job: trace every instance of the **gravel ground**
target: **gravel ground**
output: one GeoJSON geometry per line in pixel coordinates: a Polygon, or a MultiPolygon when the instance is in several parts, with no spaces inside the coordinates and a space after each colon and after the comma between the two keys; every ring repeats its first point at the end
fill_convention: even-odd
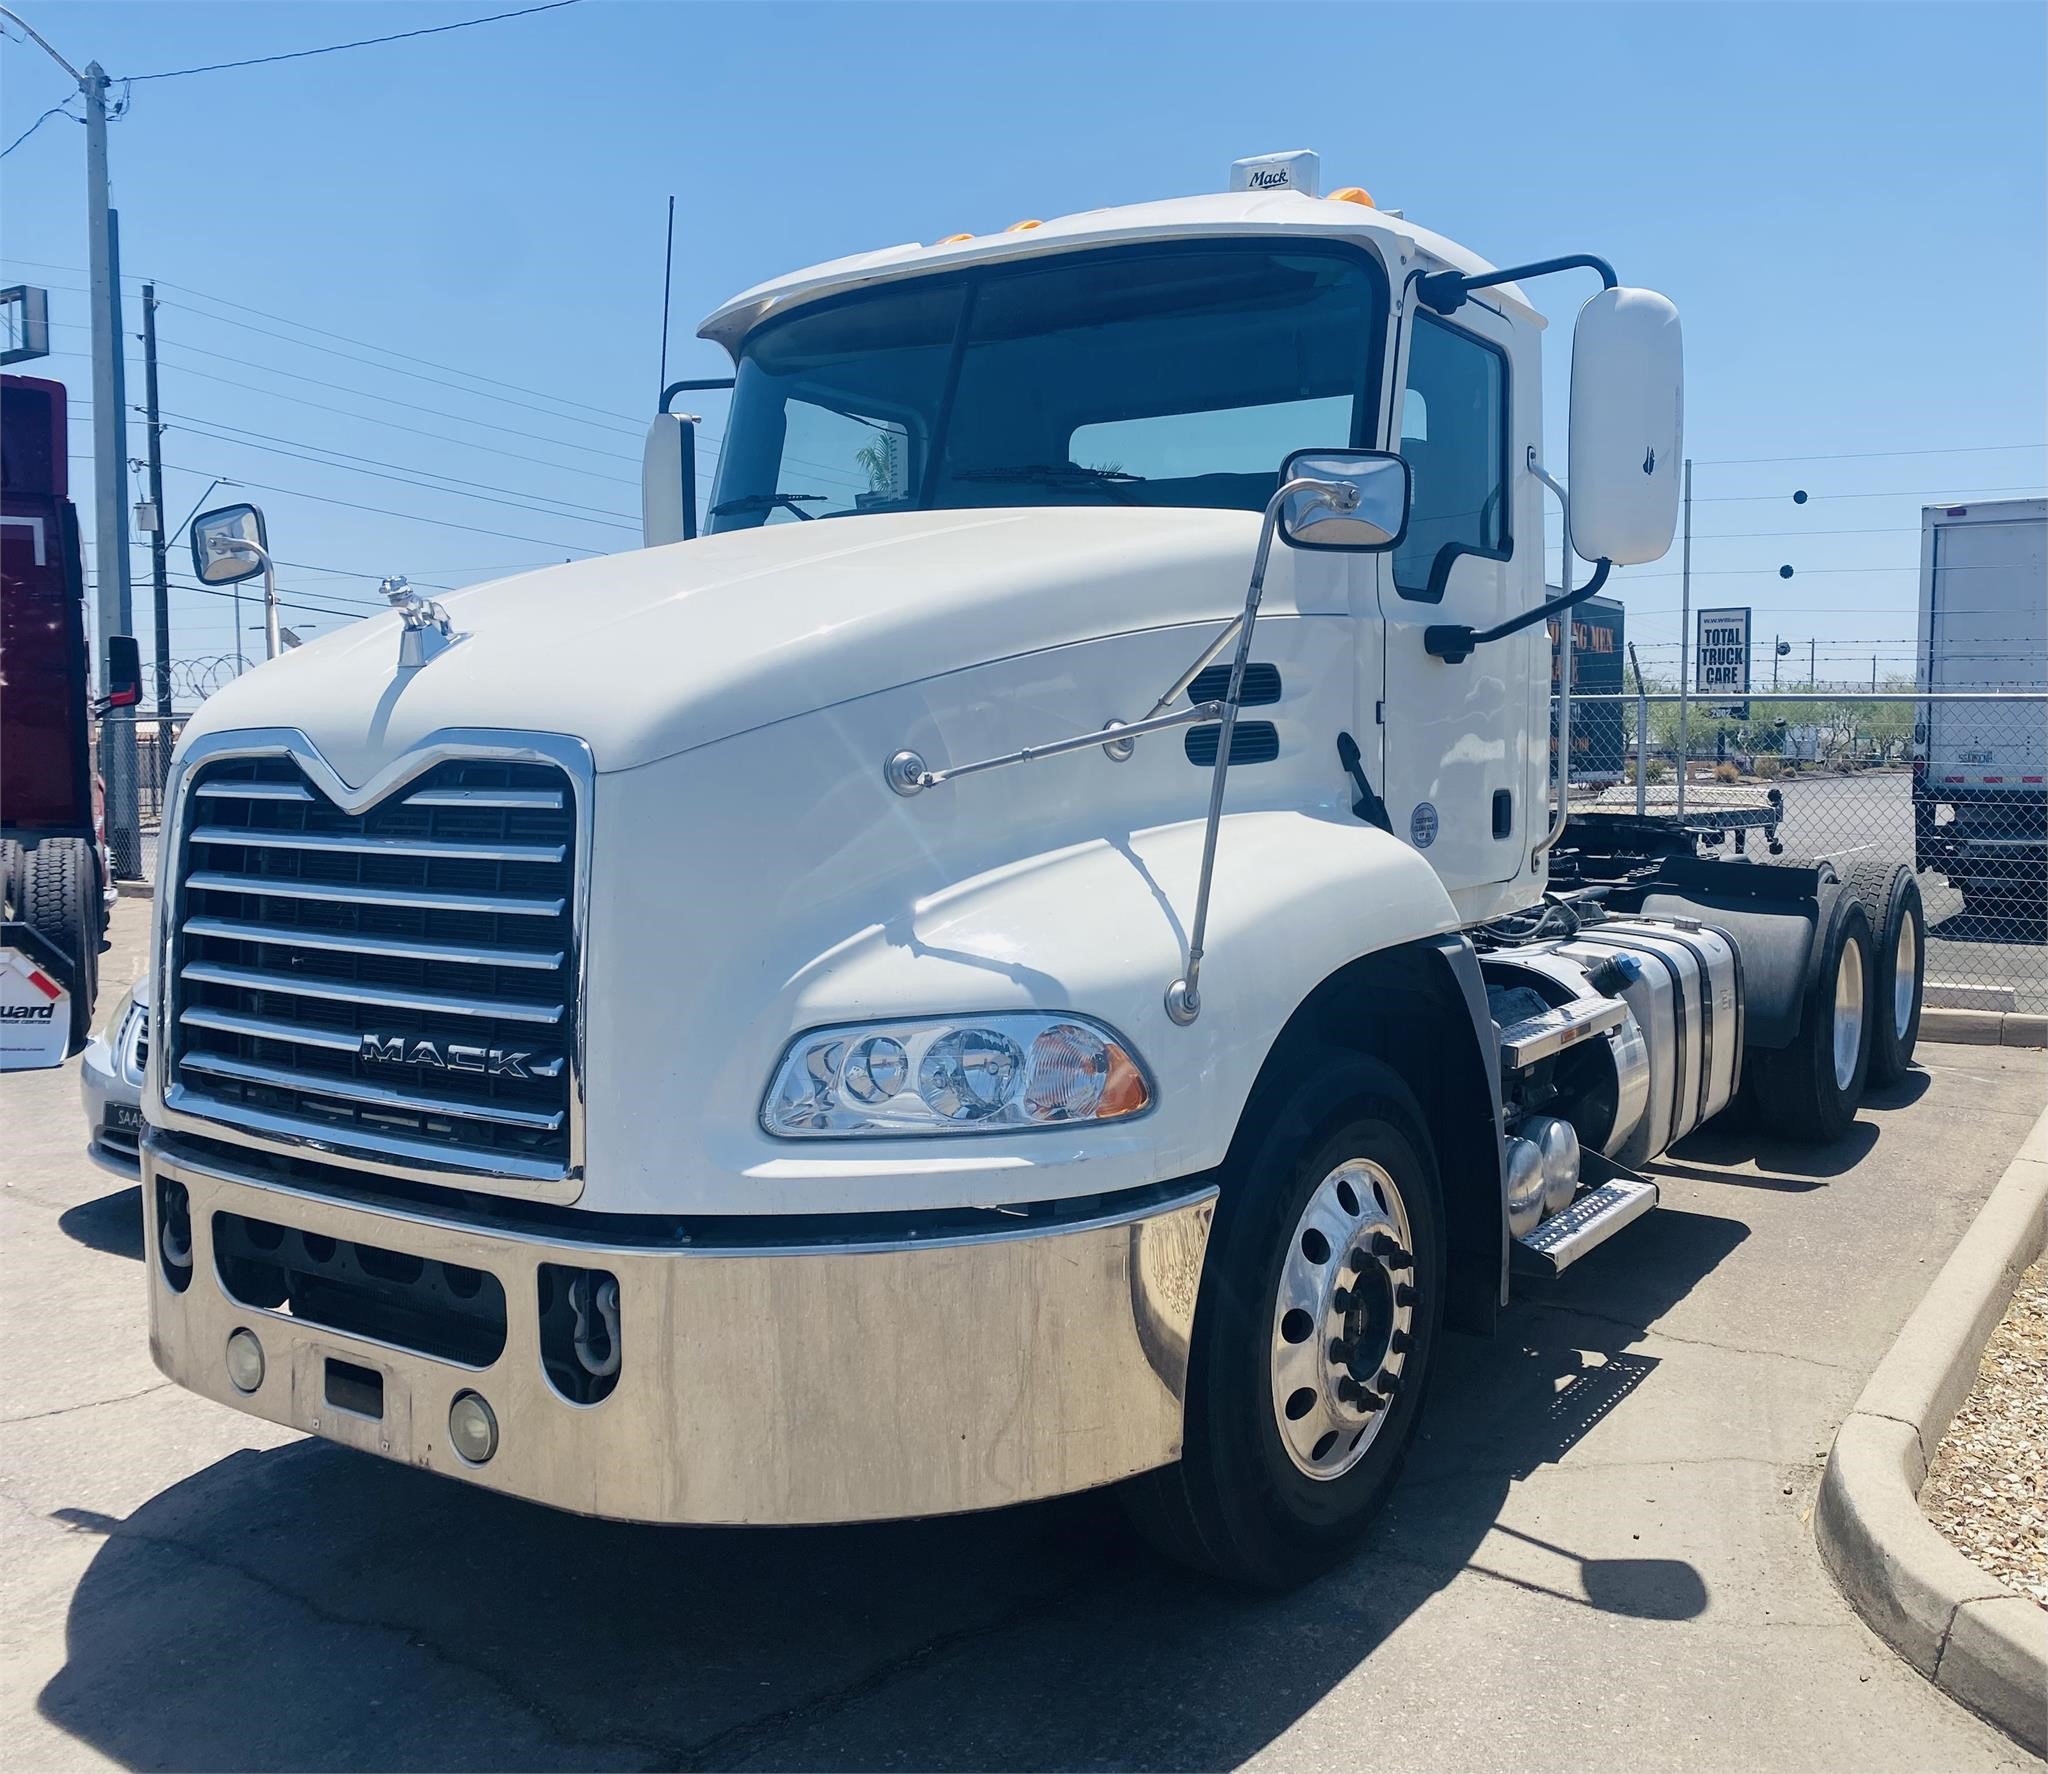
{"type": "Polygon", "coordinates": [[[2048,1258],[2024,1275],[2005,1317],[1986,1348],[1975,1385],[1938,1450],[1921,1495],[1922,1508],[1949,1540],[1987,1572],[2048,1609],[2048,1258]]]}

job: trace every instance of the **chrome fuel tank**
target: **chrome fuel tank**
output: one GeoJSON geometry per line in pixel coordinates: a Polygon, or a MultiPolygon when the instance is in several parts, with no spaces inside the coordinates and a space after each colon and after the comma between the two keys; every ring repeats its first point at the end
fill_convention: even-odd
{"type": "Polygon", "coordinates": [[[1641,971],[1621,992],[1642,1031],[1649,1053],[1650,1085],[1646,1110],[1613,1157],[1633,1167],[1657,1155],[1729,1104],[1740,1085],[1742,1057],[1742,986],[1739,950],[1725,931],[1685,918],[1627,917],[1589,925],[1555,952],[1589,967],[1622,953],[1634,957],[1641,971]]]}

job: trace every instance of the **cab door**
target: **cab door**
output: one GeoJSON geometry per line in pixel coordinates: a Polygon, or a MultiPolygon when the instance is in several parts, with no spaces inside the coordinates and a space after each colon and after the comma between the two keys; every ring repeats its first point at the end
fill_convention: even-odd
{"type": "Polygon", "coordinates": [[[1525,497],[1514,402],[1513,331],[1501,316],[1472,299],[1450,320],[1418,308],[1405,334],[1395,379],[1396,447],[1412,467],[1413,503],[1408,532],[1380,574],[1380,607],[1385,632],[1383,718],[1384,795],[1395,834],[1425,853],[1452,892],[1510,880],[1525,870],[1545,809],[1530,806],[1529,711],[1542,626],[1477,648],[1459,664],[1448,664],[1425,651],[1425,631],[1434,624],[1492,625],[1522,608],[1525,585],[1543,576],[1518,567],[1518,549],[1541,561],[1541,506],[1525,497]]]}

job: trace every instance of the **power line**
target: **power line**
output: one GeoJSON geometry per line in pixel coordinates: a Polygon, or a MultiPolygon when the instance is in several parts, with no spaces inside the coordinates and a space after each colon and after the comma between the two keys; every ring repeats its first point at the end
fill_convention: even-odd
{"type": "Polygon", "coordinates": [[[1695,459],[1695,466],[1745,465],[1840,460],[1861,460],[1887,458],[1916,458],[1922,456],[2048,450],[2048,442],[1984,446],[1956,446],[1909,450],[1838,452],[1801,456],[1782,456],[1716,459],[1695,459]]]}
{"type": "MultiPolygon", "coordinates": [[[[1923,498],[1935,503],[1960,502],[1972,498],[2004,493],[2028,493],[2039,495],[2042,488],[2037,484],[2015,486],[1974,488],[1958,492],[1942,489],[1927,491],[1904,490],[1858,493],[1808,494],[1812,501],[1881,498],[1923,498]]],[[[1781,493],[1760,495],[1704,495],[1696,497],[1695,503],[1718,502],[1776,502],[1788,500],[1789,494],[1781,493]]]]}
{"type": "Polygon", "coordinates": [[[298,489],[253,481],[237,476],[233,477],[240,486],[306,499],[339,507],[512,541],[517,541],[587,556],[600,556],[608,551],[585,545],[520,535],[496,529],[459,523],[449,519],[373,506],[298,489]]]}
{"type": "MultiPolygon", "coordinates": [[[[249,305],[214,296],[170,280],[155,280],[160,287],[179,290],[189,297],[198,297],[203,301],[256,314],[305,331],[336,339],[412,363],[443,370],[497,387],[509,389],[517,393],[531,394],[567,407],[577,408],[637,429],[639,423],[631,416],[516,384],[427,358],[390,348],[277,315],[249,305]]],[[[205,309],[194,307],[188,302],[174,304],[190,313],[223,325],[234,326],[302,348],[359,362],[369,361],[304,340],[298,339],[222,315],[208,313],[205,309]]],[[[401,373],[384,364],[371,365],[393,373],[401,373]]]]}
{"type": "MultiPolygon", "coordinates": [[[[124,273],[123,283],[152,282],[163,288],[177,290],[208,303],[257,315],[303,331],[355,345],[412,363],[421,364],[519,393],[528,394],[569,407],[576,407],[637,428],[639,422],[631,417],[536,389],[467,370],[459,366],[412,354],[306,323],[164,278],[147,278],[138,273],[124,273]]],[[[160,305],[181,307],[185,312],[229,326],[239,326],[305,349],[322,351],[326,348],[280,334],[272,333],[186,303],[160,305]]],[[[25,258],[10,254],[0,256],[9,262],[39,269],[52,269],[78,275],[86,275],[81,268],[25,258]]],[[[51,284],[48,288],[78,295],[88,295],[89,291],[81,287],[51,284]]],[[[372,364],[377,368],[391,370],[390,365],[372,364]]],[[[331,353],[337,356],[348,357],[346,353],[331,353]]],[[[474,393],[478,391],[465,389],[460,391],[474,393]]]]}
{"type": "MultiPolygon", "coordinates": [[[[178,372],[261,395],[274,400],[289,401],[296,407],[304,407],[449,443],[460,447],[478,450],[620,485],[637,486],[636,481],[573,465],[553,462],[411,426],[377,416],[334,407],[283,391],[268,389],[179,364],[173,366],[178,372]]],[[[420,407],[413,409],[511,435],[620,461],[634,461],[633,457],[501,426],[432,408],[420,407]]],[[[369,399],[387,398],[362,390],[342,387],[341,391],[356,392],[369,399]]]]}
{"type": "Polygon", "coordinates": [[[389,43],[524,17],[580,3],[580,0],[544,0],[544,3],[474,19],[315,48],[227,62],[123,77],[135,81],[160,80],[263,65],[389,43]]]}
{"type": "Polygon", "coordinates": [[[525,510],[539,510],[544,506],[565,507],[559,511],[542,511],[541,515],[559,515],[570,520],[637,532],[641,525],[627,521],[629,514],[536,494],[464,480],[437,471],[356,456],[315,445],[305,447],[323,451],[321,456],[279,446],[302,440],[273,438],[260,444],[245,440],[269,436],[209,420],[197,420],[185,416],[175,429],[253,450],[369,477],[392,481],[458,497],[525,510]],[[446,487],[421,486],[419,475],[455,483],[446,487]],[[398,469],[399,473],[383,473],[380,469],[398,469]],[[353,466],[357,463],[371,463],[377,466],[353,466]],[[224,435],[243,431],[243,436],[224,435]],[[502,499],[495,494],[513,495],[502,499]]]}
{"type": "MultiPolygon", "coordinates": [[[[292,599],[281,592],[278,600],[281,607],[325,616],[359,620],[380,612],[374,610],[352,610],[326,607],[292,599]]],[[[171,583],[175,589],[200,593],[221,598],[231,598],[236,595],[232,588],[206,585],[188,578],[172,578],[171,583]]]]}
{"type": "MultiPolygon", "coordinates": [[[[320,353],[375,369],[382,373],[400,376],[461,392],[472,398],[487,399],[542,414],[558,421],[584,424],[593,428],[630,431],[638,428],[622,415],[606,415],[603,419],[585,418],[500,394],[493,393],[404,369],[306,340],[297,339],[250,323],[219,315],[212,315],[183,303],[159,306],[181,308],[186,313],[283,342],[293,347],[320,353]]],[[[543,399],[556,400],[560,398],[543,395],[543,399]]],[[[582,405],[562,400],[563,405],[582,405]]],[[[590,412],[600,412],[604,409],[589,408],[590,412]]],[[[455,374],[470,374],[459,370],[455,374]]]]}
{"type": "MultiPolygon", "coordinates": [[[[336,356],[346,363],[356,363],[387,375],[398,375],[468,395],[473,399],[494,399],[505,406],[515,406],[567,424],[587,424],[596,430],[632,430],[631,422],[585,418],[535,405],[528,399],[514,399],[507,393],[487,393],[478,387],[465,387],[458,381],[444,381],[435,375],[422,375],[415,369],[403,369],[343,350],[336,350],[332,344],[315,344],[306,338],[292,338],[281,332],[272,332],[265,326],[250,326],[246,320],[227,320],[227,316],[216,313],[201,313],[201,309],[167,301],[159,307],[180,307],[186,313],[197,313],[202,320],[210,320],[219,326],[237,326],[243,330],[277,340],[301,350],[316,350],[327,356],[336,356]]],[[[272,369],[276,375],[290,375],[294,372],[253,362],[249,369],[272,369]]],[[[186,344],[186,350],[200,350],[198,344],[186,344]]],[[[229,358],[229,363],[240,363],[243,358],[229,358]]],[[[207,356],[221,356],[221,352],[207,352],[207,356]]],[[[457,371],[457,375],[467,375],[467,371],[457,371]]],[[[556,395],[547,395],[548,400],[556,395]]]]}
{"type": "Polygon", "coordinates": [[[0,159],[4,159],[25,143],[47,121],[54,116],[72,117],[73,121],[84,121],[75,117],[67,110],[63,103],[46,110],[26,129],[4,148],[0,150],[0,159]]]}
{"type": "MultiPolygon", "coordinates": [[[[381,401],[410,410],[480,427],[628,462],[637,461],[636,457],[617,451],[610,451],[519,430],[468,416],[407,401],[349,384],[339,384],[268,365],[250,363],[246,359],[177,341],[163,341],[162,349],[192,353],[336,391],[353,393],[363,398],[381,401]]],[[[279,396],[281,391],[256,388],[251,391],[279,396]]],[[[214,376],[209,378],[248,388],[247,384],[235,383],[226,378],[214,376]]],[[[178,364],[186,373],[202,375],[207,374],[178,364]]],[[[81,353],[67,353],[73,356],[86,355],[81,353]]]]}

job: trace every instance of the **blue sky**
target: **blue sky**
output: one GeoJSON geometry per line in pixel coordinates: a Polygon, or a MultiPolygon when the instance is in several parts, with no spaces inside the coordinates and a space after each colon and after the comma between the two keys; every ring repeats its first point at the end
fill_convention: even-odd
{"type": "MultiPolygon", "coordinates": [[[[671,376],[720,374],[724,354],[694,339],[695,321],[736,289],[802,264],[879,245],[1221,186],[1235,155],[1313,145],[1330,184],[1352,182],[1499,263],[1589,249],[1678,302],[1688,330],[1688,450],[1697,459],[1696,602],[1755,605],[1758,636],[1818,637],[1824,679],[1908,664],[1923,501],[2044,486],[2044,278],[2044,9],[2031,4],[1913,5],[728,6],[589,0],[542,16],[261,68],[136,82],[110,144],[135,333],[139,276],[157,277],[172,522],[222,473],[265,506],[299,623],[325,633],[390,570],[442,586],[636,541],[638,444],[658,388],[663,213],[678,196],[671,376]]],[[[132,77],[488,14],[506,3],[19,4],[67,57],[132,77]]],[[[0,163],[0,275],[48,284],[60,350],[85,352],[83,130],[54,119],[0,163]]],[[[1676,664],[1677,552],[1619,579],[1647,666],[1676,664]]],[[[0,133],[10,140],[67,92],[60,70],[13,35],[0,52],[0,133]]],[[[232,652],[233,605],[183,590],[173,598],[174,658],[232,652]]],[[[1565,345],[1580,289],[1560,279],[1533,292],[1552,317],[1550,457],[1561,463],[1565,345]]],[[[73,453],[90,452],[88,362],[72,355],[45,366],[74,390],[73,453]]]]}

